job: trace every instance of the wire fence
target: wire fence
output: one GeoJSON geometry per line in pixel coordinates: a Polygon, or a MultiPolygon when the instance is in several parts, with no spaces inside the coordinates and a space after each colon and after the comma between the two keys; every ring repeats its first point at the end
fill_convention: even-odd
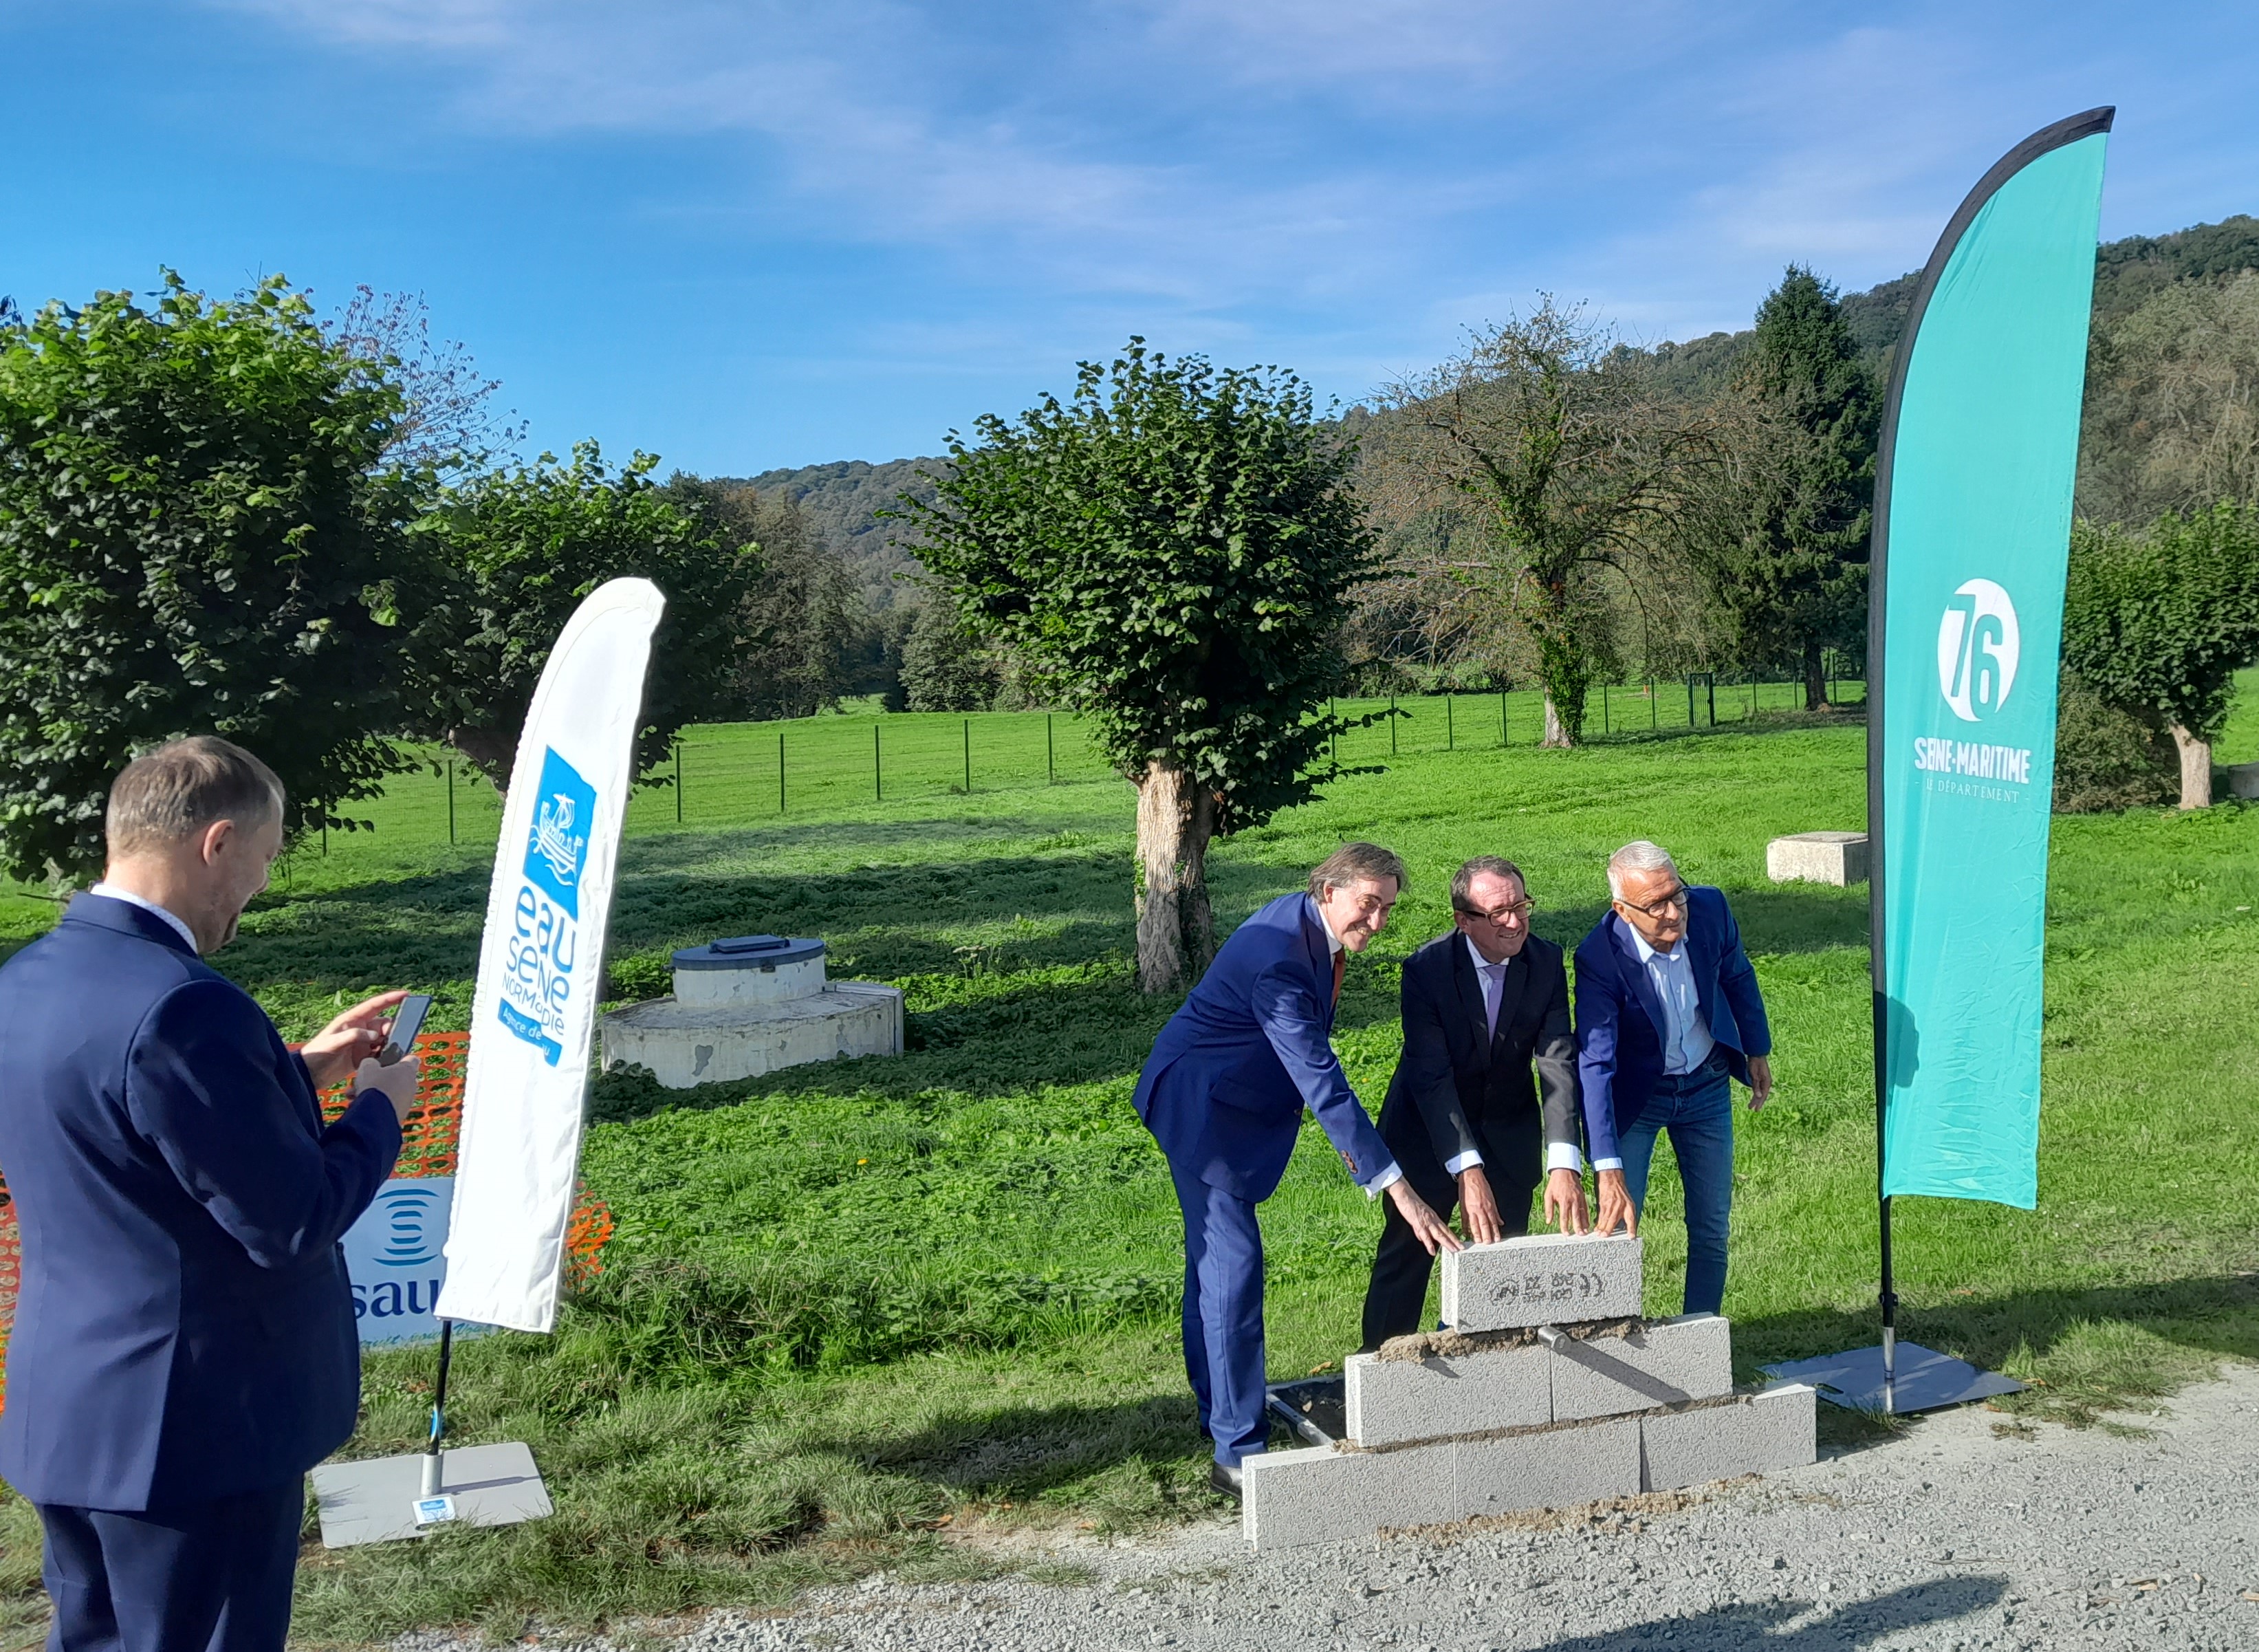
{"type": "MultiPolygon", "coordinates": [[[[1037,711],[831,715],[769,723],[697,725],[686,729],[668,765],[631,798],[624,827],[631,836],[837,816],[865,808],[1115,778],[1083,719],[1070,713],[1037,711]]],[[[1355,724],[1335,739],[1330,756],[1343,766],[1365,767],[1406,755],[1535,746],[1543,738],[1543,694],[1526,690],[1336,698],[1329,709],[1355,724]]],[[[1724,679],[1707,674],[1595,687],[1587,701],[1586,736],[1604,740],[1655,732],[1720,727],[1804,706],[1801,682],[1724,679]]],[[[353,808],[394,842],[491,844],[499,829],[501,801],[494,787],[468,765],[434,749],[424,771],[395,778],[382,797],[353,808]]],[[[1831,701],[1856,701],[1864,687],[1855,680],[1829,680],[1831,701]]]]}

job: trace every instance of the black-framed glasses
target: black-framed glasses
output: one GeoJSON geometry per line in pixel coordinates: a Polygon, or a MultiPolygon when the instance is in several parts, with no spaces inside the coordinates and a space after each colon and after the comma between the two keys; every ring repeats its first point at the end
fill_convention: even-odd
{"type": "Polygon", "coordinates": [[[1525,923],[1538,908],[1538,904],[1530,899],[1486,911],[1464,906],[1455,906],[1454,910],[1464,915],[1481,918],[1493,924],[1502,926],[1517,919],[1525,923]]]}
{"type": "Polygon", "coordinates": [[[1689,890],[1682,885],[1657,901],[1647,903],[1635,902],[1618,897],[1621,904],[1656,919],[1661,919],[1672,909],[1685,910],[1689,904],[1689,890]]]}

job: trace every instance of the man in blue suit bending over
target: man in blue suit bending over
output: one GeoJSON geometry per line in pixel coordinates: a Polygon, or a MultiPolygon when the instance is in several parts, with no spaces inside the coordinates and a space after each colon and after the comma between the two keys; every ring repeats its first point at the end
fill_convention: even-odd
{"type": "Polygon", "coordinates": [[[1657,1136],[1669,1130],[1684,1186],[1688,1250],[1684,1304],[1686,1313],[1720,1312],[1726,1278],[1733,1163],[1733,1121],[1729,1077],[1751,1087],[1750,1111],[1761,1109],[1771,1093],[1770,1029],[1756,977],[1724,894],[1714,887],[1685,886],[1667,851],[1640,840],[1620,849],[1607,864],[1613,907],[1576,950],[1576,1034],[1588,1145],[1598,1183],[1598,1233],[1637,1229],[1657,1136]]]}
{"type": "Polygon", "coordinates": [[[1157,1041],[1136,1089],[1132,1103],[1166,1156],[1185,1219],[1187,1257],[1183,1318],[1184,1354],[1202,1429],[1215,1445],[1211,1485],[1236,1497],[1241,1490],[1240,1459],[1264,1450],[1266,1437],[1262,1249],[1255,1207],[1278,1186],[1308,1107],[1370,1198],[1386,1192],[1426,1250],[1459,1248],[1445,1224],[1411,1188],[1344,1076],[1329,1041],[1348,953],[1362,951],[1384,927],[1406,878],[1400,859],[1376,844],[1344,844],[1310,874],[1308,892],[1282,896],[1259,909],[1231,936],[1157,1041]]]}
{"type": "Polygon", "coordinates": [[[359,1405],[359,1352],[351,1292],[338,1242],[389,1174],[418,1075],[413,1057],[385,1067],[372,1060],[394,993],[360,1004],[293,1053],[252,997],[200,961],[228,941],[283,843],[283,787],[262,762],[224,740],[178,740],[128,765],[108,800],[106,876],[0,972],[0,1157],[20,1221],[21,1276],[0,1427],[0,1473],[38,1509],[45,1532],[44,1581],[54,1606],[49,1652],[280,1652],[287,1634],[307,1470],[350,1436],[359,1405]],[[352,1075],[357,1094],[338,1122],[323,1126],[316,1091],[352,1075]]]}

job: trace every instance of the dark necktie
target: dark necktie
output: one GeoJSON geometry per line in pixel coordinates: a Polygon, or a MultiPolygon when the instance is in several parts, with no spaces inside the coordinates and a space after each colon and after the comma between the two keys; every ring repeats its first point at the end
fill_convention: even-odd
{"type": "Polygon", "coordinates": [[[1332,1003],[1337,1007],[1345,976],[1346,949],[1335,952],[1333,958],[1333,988],[1332,1003]]]}

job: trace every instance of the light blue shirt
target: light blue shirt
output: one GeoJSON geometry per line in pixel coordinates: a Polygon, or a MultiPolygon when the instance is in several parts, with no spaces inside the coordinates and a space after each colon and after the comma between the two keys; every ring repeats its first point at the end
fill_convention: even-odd
{"type": "Polygon", "coordinates": [[[1665,1023],[1662,1029],[1664,1074],[1680,1075],[1697,1070],[1708,1057],[1714,1045],[1701,1009],[1684,934],[1671,952],[1657,951],[1636,929],[1627,925],[1662,1008],[1665,1023]]]}

